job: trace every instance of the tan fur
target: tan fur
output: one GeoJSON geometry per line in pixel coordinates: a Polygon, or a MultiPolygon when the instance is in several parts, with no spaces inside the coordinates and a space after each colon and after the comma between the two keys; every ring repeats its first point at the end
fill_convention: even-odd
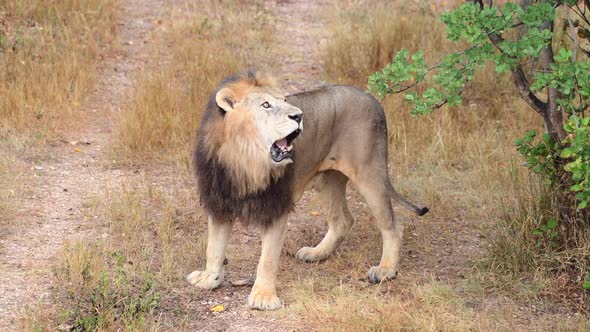
{"type": "Polygon", "coordinates": [[[272,163],[268,161],[268,148],[260,142],[258,131],[255,123],[253,114],[243,109],[243,106],[237,106],[234,111],[226,115],[224,134],[224,139],[216,156],[228,167],[234,179],[239,179],[236,183],[240,184],[240,195],[244,195],[250,192],[258,190],[267,187],[270,181],[283,175],[284,168],[279,168],[273,167],[272,163]]]}
{"type": "Polygon", "coordinates": [[[224,267],[223,262],[225,258],[224,254],[228,242],[233,223],[216,223],[210,216],[208,219],[208,240],[206,253],[207,255],[207,266],[205,271],[195,271],[187,276],[187,281],[192,284],[202,288],[213,289],[217,287],[223,282],[224,276],[224,267]]]}
{"type": "MultiPolygon", "coordinates": [[[[212,148],[209,153],[215,153],[217,158],[229,169],[235,181],[240,186],[239,195],[244,195],[267,187],[272,182],[284,175],[285,168],[276,166],[268,159],[269,148],[262,139],[260,129],[265,130],[257,122],[256,114],[261,114],[249,109],[245,101],[249,95],[257,94],[273,99],[283,101],[284,97],[274,85],[274,80],[269,78],[259,78],[254,86],[252,81],[244,79],[230,84],[220,90],[216,96],[216,101],[221,108],[226,109],[231,108],[224,118],[213,122],[207,132],[207,139],[212,148]],[[234,105],[229,106],[228,101],[234,105]]],[[[283,123],[277,122],[275,126],[280,127],[283,123]]]]}
{"type": "MultiPolygon", "coordinates": [[[[303,110],[305,127],[300,137],[295,140],[294,147],[296,153],[293,165],[294,182],[289,193],[295,202],[299,199],[304,190],[313,188],[319,191],[322,199],[329,208],[328,231],[324,239],[315,247],[303,247],[295,254],[299,260],[312,262],[325,259],[343,242],[354,221],[346,205],[346,186],[349,180],[355,185],[370,207],[383,240],[383,252],[379,265],[370,268],[368,274],[369,282],[378,282],[396,277],[401,248],[403,228],[394,217],[390,199],[401,200],[403,205],[422,215],[428,209],[421,209],[406,201],[393,188],[388,175],[387,132],[385,116],[382,107],[374,98],[360,90],[352,87],[334,86],[289,96],[287,100],[294,108],[303,110]]],[[[217,100],[220,107],[229,109],[225,117],[207,127],[207,142],[216,147],[215,155],[231,172],[231,176],[240,183],[240,190],[244,194],[271,187],[272,179],[280,178],[288,163],[278,165],[271,163],[267,148],[271,141],[282,137],[293,130],[292,110],[274,116],[260,110],[252,111],[263,100],[269,99],[276,103],[280,96],[269,89],[242,81],[231,84],[221,90],[217,100]],[[231,98],[231,106],[225,106],[227,98],[231,98]]],[[[258,266],[256,280],[248,301],[251,308],[267,310],[279,308],[282,304],[276,295],[276,274],[286,230],[287,220],[286,215],[276,215],[271,225],[262,232],[262,252],[258,266]]],[[[203,272],[196,271],[190,276],[206,276],[224,271],[218,258],[225,255],[225,244],[210,245],[212,252],[207,252],[208,259],[207,270],[203,272]],[[209,256],[213,262],[209,265],[209,256]]],[[[210,241],[227,241],[224,237],[210,234],[210,241]]],[[[196,285],[210,290],[211,284],[204,281],[196,285]]]]}
{"type": "Polygon", "coordinates": [[[266,310],[273,310],[283,306],[276,293],[276,276],[279,266],[279,260],[287,229],[287,216],[282,216],[277,222],[267,229],[263,231],[262,238],[262,243],[261,254],[257,270],[256,280],[254,284],[250,295],[248,299],[248,303],[251,308],[266,310]]]}

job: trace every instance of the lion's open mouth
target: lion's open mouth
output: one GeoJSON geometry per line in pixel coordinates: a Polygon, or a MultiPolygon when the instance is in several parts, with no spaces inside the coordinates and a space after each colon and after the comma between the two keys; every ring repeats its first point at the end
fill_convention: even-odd
{"type": "Polygon", "coordinates": [[[293,149],[292,143],[299,135],[301,133],[301,129],[297,129],[287,136],[281,139],[274,142],[271,147],[270,150],[271,157],[274,162],[279,162],[285,159],[292,157],[292,147],[293,149]]]}

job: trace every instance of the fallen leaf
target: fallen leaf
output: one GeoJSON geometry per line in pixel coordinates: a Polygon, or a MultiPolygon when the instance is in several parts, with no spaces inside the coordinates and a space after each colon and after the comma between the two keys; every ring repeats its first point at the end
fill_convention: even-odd
{"type": "Polygon", "coordinates": [[[81,152],[80,148],[76,148],[78,147],[74,148],[74,151],[79,153],[80,152],[81,152]]]}
{"type": "Polygon", "coordinates": [[[309,213],[313,216],[319,216],[320,214],[320,212],[318,211],[312,211],[309,213]]]}
{"type": "Polygon", "coordinates": [[[220,304],[216,305],[210,308],[210,311],[213,312],[219,313],[224,311],[225,309],[225,308],[223,304],[220,304]]]}

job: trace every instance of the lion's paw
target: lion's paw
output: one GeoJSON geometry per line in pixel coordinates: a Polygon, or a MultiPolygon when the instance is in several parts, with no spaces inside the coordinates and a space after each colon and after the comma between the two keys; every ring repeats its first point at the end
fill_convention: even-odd
{"type": "Polygon", "coordinates": [[[199,288],[204,289],[210,290],[219,287],[223,280],[223,273],[216,272],[202,271],[195,271],[190,274],[186,278],[189,283],[199,288]]]}
{"type": "Polygon", "coordinates": [[[304,262],[315,262],[323,260],[327,258],[328,254],[317,249],[312,247],[301,247],[303,248],[299,249],[295,256],[298,259],[304,262]]]}
{"type": "Polygon", "coordinates": [[[254,287],[251,292],[248,299],[248,305],[251,309],[264,310],[274,310],[278,309],[282,307],[282,303],[276,294],[274,290],[270,291],[261,289],[254,287]]]}
{"type": "Polygon", "coordinates": [[[368,272],[368,276],[369,282],[374,284],[376,283],[380,283],[381,281],[395,279],[396,277],[398,272],[394,269],[386,269],[380,266],[374,266],[370,268],[368,272]]]}

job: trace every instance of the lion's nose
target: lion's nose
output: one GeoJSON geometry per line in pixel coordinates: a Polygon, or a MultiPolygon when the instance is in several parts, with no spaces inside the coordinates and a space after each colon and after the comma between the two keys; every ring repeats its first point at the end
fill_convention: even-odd
{"type": "Polygon", "coordinates": [[[293,120],[297,122],[298,124],[301,123],[302,118],[302,114],[301,113],[299,114],[289,115],[288,117],[293,120]]]}

